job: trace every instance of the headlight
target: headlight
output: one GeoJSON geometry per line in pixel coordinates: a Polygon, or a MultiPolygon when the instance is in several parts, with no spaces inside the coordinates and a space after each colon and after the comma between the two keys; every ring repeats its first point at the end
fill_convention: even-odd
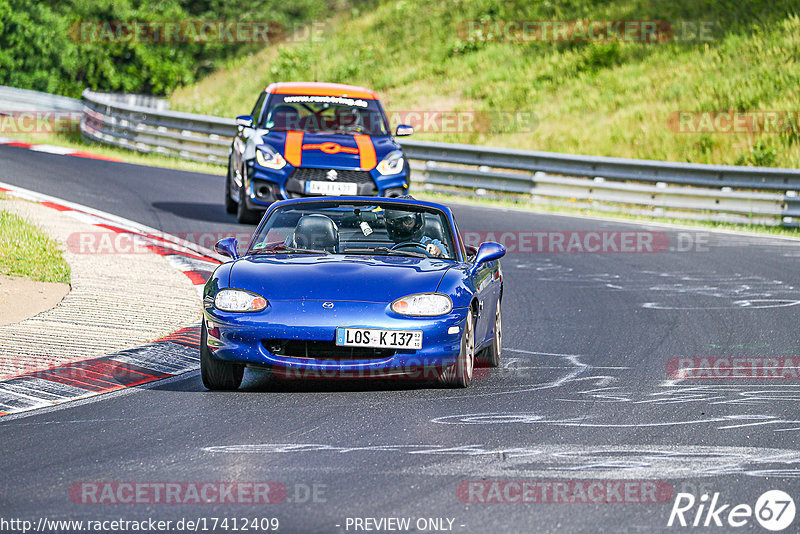
{"type": "Polygon", "coordinates": [[[403,157],[403,153],[400,151],[393,151],[386,156],[377,166],[378,172],[382,175],[393,175],[398,174],[403,170],[405,161],[403,157]]]}
{"type": "Polygon", "coordinates": [[[448,296],[440,293],[425,293],[419,294],[411,295],[398,299],[392,303],[391,309],[398,314],[416,316],[435,316],[447,314],[452,310],[452,301],[448,296]]]}
{"type": "Polygon", "coordinates": [[[260,166],[277,170],[283,168],[286,164],[286,160],[277,152],[264,148],[258,148],[256,151],[256,160],[260,166]]]}
{"type": "Polygon", "coordinates": [[[259,295],[247,291],[236,289],[222,289],[217,294],[214,300],[214,306],[219,310],[231,312],[253,312],[263,310],[267,305],[267,300],[259,295]]]}

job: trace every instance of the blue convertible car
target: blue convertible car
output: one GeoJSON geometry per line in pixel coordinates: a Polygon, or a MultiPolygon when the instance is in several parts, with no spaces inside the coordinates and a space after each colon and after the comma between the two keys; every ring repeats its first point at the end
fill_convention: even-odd
{"type": "Polygon", "coordinates": [[[245,366],[271,368],[275,374],[299,377],[389,377],[434,378],[451,387],[469,386],[476,356],[497,367],[501,351],[501,326],[502,272],[498,261],[506,252],[498,243],[484,243],[477,249],[463,245],[452,211],[442,205],[405,198],[357,197],[330,197],[287,200],[273,203],[258,226],[244,255],[239,257],[237,240],[230,238],[218,242],[216,251],[233,259],[218,267],[204,288],[201,346],[201,372],[204,385],[211,390],[239,388],[245,366]]]}

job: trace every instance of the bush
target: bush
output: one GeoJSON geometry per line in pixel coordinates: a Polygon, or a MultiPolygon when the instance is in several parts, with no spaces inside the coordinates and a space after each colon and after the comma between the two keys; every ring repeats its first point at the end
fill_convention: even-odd
{"type": "Polygon", "coordinates": [[[234,21],[276,21],[290,28],[326,15],[329,10],[325,3],[311,0],[295,0],[289,3],[272,0],[228,2],[217,0],[116,0],[31,2],[27,0],[0,0],[0,84],[62,94],[75,97],[86,87],[96,90],[165,94],[214,70],[220,61],[255,48],[255,45],[236,43],[188,43],[184,44],[133,42],[83,42],[75,26],[80,22],[221,20],[234,21]]]}

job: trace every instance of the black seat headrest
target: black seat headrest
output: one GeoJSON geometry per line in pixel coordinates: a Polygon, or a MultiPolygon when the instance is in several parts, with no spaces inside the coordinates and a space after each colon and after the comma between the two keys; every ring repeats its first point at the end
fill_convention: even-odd
{"type": "Polygon", "coordinates": [[[312,214],[301,217],[296,226],[293,235],[293,241],[292,246],[317,250],[324,250],[332,253],[337,251],[339,242],[338,228],[332,219],[322,214],[312,214]]]}

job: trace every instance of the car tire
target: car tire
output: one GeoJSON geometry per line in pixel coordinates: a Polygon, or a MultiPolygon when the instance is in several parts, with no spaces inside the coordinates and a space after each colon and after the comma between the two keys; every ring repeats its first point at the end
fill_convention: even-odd
{"type": "Polygon", "coordinates": [[[442,371],[439,379],[442,384],[454,388],[464,388],[469,386],[472,378],[474,367],[474,323],[472,310],[469,310],[465,321],[462,334],[460,351],[456,361],[453,365],[442,371]]]}
{"type": "Polygon", "coordinates": [[[501,305],[501,301],[498,300],[496,308],[495,318],[495,322],[493,330],[494,334],[492,344],[484,350],[480,361],[490,367],[499,367],[501,362],[502,340],[502,326],[501,305]]]}
{"type": "Polygon", "coordinates": [[[232,168],[230,160],[229,160],[227,173],[225,185],[225,194],[224,201],[226,212],[229,214],[237,214],[237,202],[233,199],[231,195],[232,189],[232,168]]]}
{"type": "Polygon", "coordinates": [[[239,189],[239,201],[237,207],[237,221],[241,224],[257,224],[260,220],[260,213],[258,210],[254,210],[247,208],[246,197],[247,195],[245,186],[246,181],[243,175],[242,179],[242,183],[239,189]]]}
{"type": "Polygon", "coordinates": [[[238,389],[242,382],[244,370],[244,365],[217,360],[213,358],[207,344],[207,332],[204,320],[201,327],[200,358],[201,377],[204,385],[207,389],[214,391],[228,391],[238,389]]]}

